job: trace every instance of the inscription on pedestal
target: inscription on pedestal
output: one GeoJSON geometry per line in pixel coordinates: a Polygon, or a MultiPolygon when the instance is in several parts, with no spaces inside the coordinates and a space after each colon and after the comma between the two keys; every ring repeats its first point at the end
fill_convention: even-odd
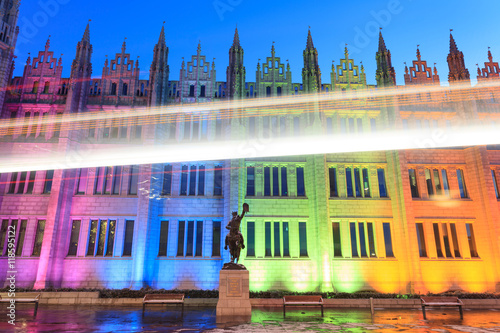
{"type": "Polygon", "coordinates": [[[227,280],[227,296],[230,297],[242,297],[241,280],[240,278],[228,277],[227,280]]]}

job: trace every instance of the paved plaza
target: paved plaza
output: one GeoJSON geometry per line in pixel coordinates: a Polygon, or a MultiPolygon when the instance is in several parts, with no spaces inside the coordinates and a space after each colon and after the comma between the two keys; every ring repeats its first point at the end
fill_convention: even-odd
{"type": "Polygon", "coordinates": [[[186,308],[183,317],[179,308],[153,308],[147,311],[143,318],[141,308],[122,307],[118,308],[85,306],[40,306],[36,320],[32,315],[32,309],[27,306],[20,306],[17,310],[16,327],[10,326],[4,319],[0,324],[0,332],[184,332],[210,332],[214,333],[225,332],[393,332],[500,332],[500,310],[465,310],[464,320],[460,320],[458,311],[453,309],[433,309],[428,312],[428,320],[423,321],[421,311],[416,309],[377,309],[373,320],[368,309],[325,309],[325,315],[322,319],[319,312],[312,308],[288,310],[285,321],[280,308],[265,308],[253,309],[251,323],[232,323],[221,325],[215,323],[215,308],[186,308]]]}

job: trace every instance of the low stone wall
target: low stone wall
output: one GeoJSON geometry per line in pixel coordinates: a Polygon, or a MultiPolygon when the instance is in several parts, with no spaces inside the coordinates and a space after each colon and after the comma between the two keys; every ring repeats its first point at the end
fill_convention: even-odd
{"type": "MultiPolygon", "coordinates": [[[[92,305],[115,306],[133,306],[142,307],[142,298],[99,298],[99,292],[41,292],[39,304],[66,305],[92,305]]],[[[373,299],[374,308],[420,308],[420,299],[373,299]]],[[[324,299],[325,308],[370,308],[370,299],[324,299]]],[[[462,299],[465,308],[476,309],[500,309],[500,299],[462,299]]],[[[185,298],[185,307],[197,307],[216,306],[219,299],[209,298],[200,299],[192,298],[185,298]]],[[[250,299],[252,307],[282,307],[283,303],[282,299],[250,299]]],[[[22,297],[22,292],[15,295],[20,298],[22,297]]]]}

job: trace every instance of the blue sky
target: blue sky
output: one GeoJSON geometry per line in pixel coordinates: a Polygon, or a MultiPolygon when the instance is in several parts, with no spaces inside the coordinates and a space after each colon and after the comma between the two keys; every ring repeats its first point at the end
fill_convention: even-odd
{"type": "Polygon", "coordinates": [[[177,81],[182,60],[196,53],[197,43],[201,40],[203,54],[209,59],[216,58],[217,80],[225,80],[228,52],[233,40],[234,30],[237,24],[244,50],[247,81],[254,81],[257,61],[270,55],[271,44],[275,41],[276,55],[290,62],[293,82],[301,82],[302,54],[305,47],[308,27],[310,25],[315,46],[318,50],[323,82],[329,83],[331,63],[343,57],[343,45],[348,42],[351,56],[356,62],[363,61],[369,85],[375,83],[375,55],[378,45],[378,27],[382,26],[386,43],[392,54],[398,84],[403,84],[404,62],[415,60],[416,45],[420,44],[421,57],[431,65],[436,61],[442,84],[447,82],[448,69],[446,59],[449,48],[449,29],[454,29],[453,34],[460,50],[464,52],[466,64],[475,83],[476,63],[482,65],[487,59],[487,47],[490,46],[495,60],[500,60],[500,46],[498,42],[500,1],[475,0],[473,4],[465,0],[450,1],[408,0],[299,1],[225,0],[183,1],[159,0],[140,1],[90,0],[23,0],[21,4],[19,25],[21,29],[18,43],[15,76],[22,75],[29,51],[33,55],[44,49],[47,38],[51,34],[51,49],[56,55],[63,54],[64,76],[69,76],[71,63],[75,55],[77,43],[81,38],[88,20],[91,19],[91,41],[93,45],[93,77],[100,77],[106,54],[112,56],[120,51],[123,40],[127,36],[127,50],[134,59],[140,56],[141,78],[147,79],[155,45],[164,20],[169,50],[170,79],[177,81]]]}

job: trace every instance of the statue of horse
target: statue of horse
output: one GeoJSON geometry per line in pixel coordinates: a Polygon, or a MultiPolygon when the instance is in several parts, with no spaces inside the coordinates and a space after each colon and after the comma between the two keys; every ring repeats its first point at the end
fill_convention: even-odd
{"type": "Polygon", "coordinates": [[[246,212],[249,212],[249,205],[245,203],[243,206],[243,212],[241,216],[239,216],[236,211],[232,213],[233,217],[226,227],[230,231],[225,239],[225,245],[224,250],[229,248],[231,256],[231,263],[235,263],[239,262],[239,260],[241,249],[245,249],[244,239],[240,231],[240,225],[243,218],[246,212]]]}

